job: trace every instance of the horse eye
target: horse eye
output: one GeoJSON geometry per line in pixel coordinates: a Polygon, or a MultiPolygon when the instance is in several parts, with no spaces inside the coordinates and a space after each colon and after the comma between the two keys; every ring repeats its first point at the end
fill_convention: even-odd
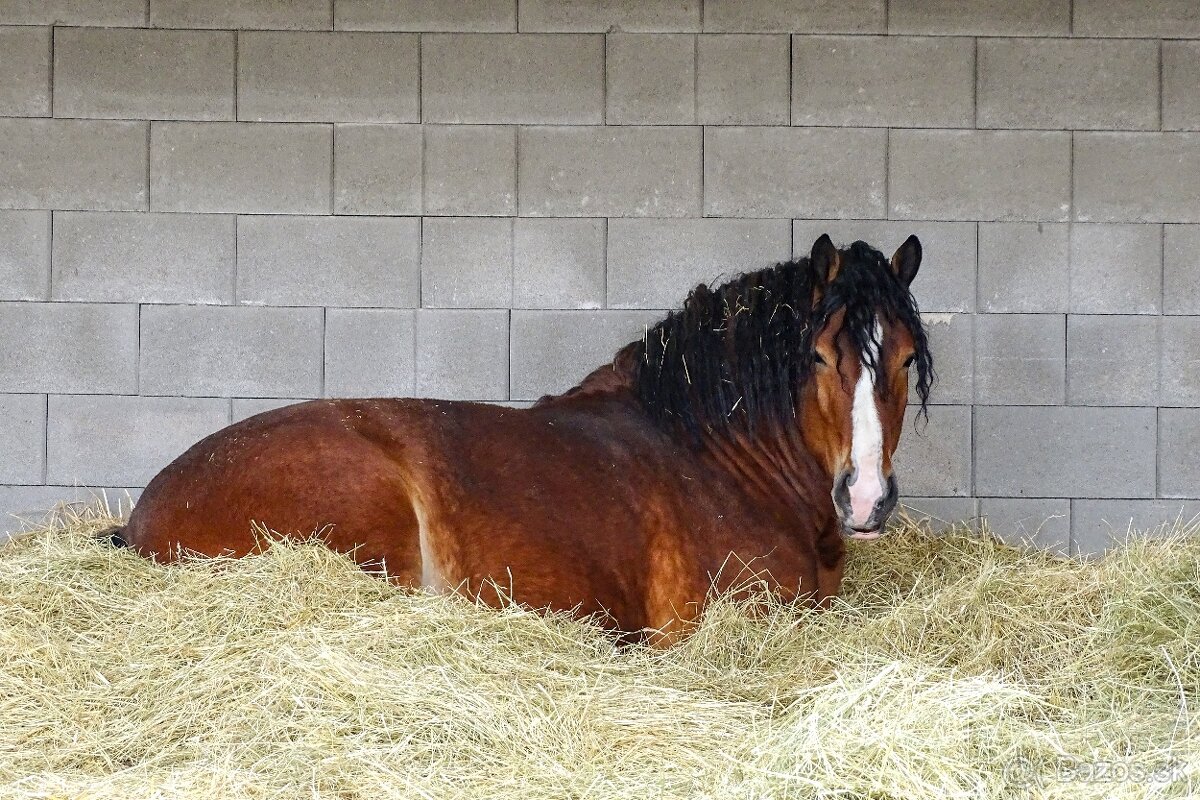
{"type": "Polygon", "coordinates": [[[815,363],[821,365],[826,365],[827,363],[825,359],[818,353],[814,351],[813,358],[815,363]]]}
{"type": "Polygon", "coordinates": [[[907,358],[903,363],[903,367],[907,369],[914,363],[916,356],[915,352],[907,358]]]}

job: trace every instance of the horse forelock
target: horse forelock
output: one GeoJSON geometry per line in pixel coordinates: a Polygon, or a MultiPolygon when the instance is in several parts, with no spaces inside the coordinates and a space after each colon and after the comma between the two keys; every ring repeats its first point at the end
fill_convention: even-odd
{"type": "Polygon", "coordinates": [[[651,416],[662,424],[697,434],[743,427],[751,432],[763,425],[789,422],[795,417],[797,393],[812,372],[814,337],[843,309],[842,334],[837,338],[838,357],[851,356],[861,359],[869,370],[876,371],[875,354],[879,352],[877,314],[907,327],[915,345],[916,391],[924,413],[933,376],[932,360],[916,303],[907,287],[896,278],[883,254],[860,241],[842,251],[841,265],[832,283],[817,278],[807,258],[780,263],[770,268],[740,275],[719,286],[698,285],[679,308],[649,330],[634,351],[633,388],[651,416]],[[854,353],[844,352],[846,342],[854,353]]]}
{"type": "MultiPolygon", "coordinates": [[[[836,278],[828,287],[822,302],[824,316],[821,325],[840,309],[845,309],[842,331],[852,344],[854,354],[876,377],[881,390],[887,392],[888,381],[878,380],[876,355],[881,353],[877,317],[880,313],[889,321],[904,326],[913,339],[915,354],[913,366],[916,374],[915,388],[922,414],[926,414],[929,395],[935,376],[924,325],[916,302],[908,288],[897,279],[885,255],[858,240],[843,253],[843,263],[836,278]]],[[[840,337],[838,343],[839,358],[843,356],[840,337]]]]}

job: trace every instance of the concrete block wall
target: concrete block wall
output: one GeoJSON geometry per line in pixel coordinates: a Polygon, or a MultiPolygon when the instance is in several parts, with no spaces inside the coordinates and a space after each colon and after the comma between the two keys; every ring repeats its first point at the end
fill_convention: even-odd
{"type": "Polygon", "coordinates": [[[318,396],[419,395],[519,403],[567,387],[680,301],[690,286],[805,252],[820,233],[890,249],[917,232],[927,258],[916,286],[942,373],[927,426],[911,420],[897,461],[908,504],[945,520],[987,518],[997,530],[1067,552],[1096,552],[1131,521],[1140,528],[1200,512],[1200,5],[1190,0],[583,0],[0,0],[0,511],[27,514],[95,486],[136,490],[165,462],[208,431],[282,403],[318,396]]]}

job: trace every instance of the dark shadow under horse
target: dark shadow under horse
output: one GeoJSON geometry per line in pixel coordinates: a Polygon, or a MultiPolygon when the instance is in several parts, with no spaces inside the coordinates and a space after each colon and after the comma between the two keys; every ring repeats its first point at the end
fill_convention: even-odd
{"type": "Polygon", "coordinates": [[[503,595],[528,606],[597,615],[600,622],[629,636],[670,643],[699,615],[706,597],[755,578],[786,597],[805,596],[822,605],[839,592],[847,537],[877,537],[898,497],[890,460],[900,437],[912,374],[923,407],[932,381],[932,361],[910,285],[920,265],[921,244],[911,236],[890,260],[860,241],[840,251],[823,235],[806,258],[743,275],[717,288],[699,287],[671,314],[572,389],[522,410],[473,403],[412,399],[314,401],[259,414],[201,440],[152,479],[119,537],[142,554],[173,560],[183,551],[244,555],[260,547],[252,522],[285,535],[308,537],[321,530],[327,544],[365,564],[383,565],[393,581],[437,591],[461,591],[495,603],[503,595]]]}

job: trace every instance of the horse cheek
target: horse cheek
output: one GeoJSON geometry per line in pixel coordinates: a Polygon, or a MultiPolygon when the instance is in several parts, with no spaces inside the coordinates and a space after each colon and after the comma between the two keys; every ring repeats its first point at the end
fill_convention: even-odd
{"type": "Polygon", "coordinates": [[[837,389],[838,380],[830,380],[826,374],[815,378],[806,389],[801,407],[800,423],[805,444],[831,476],[839,470],[839,462],[848,448],[849,434],[849,409],[838,407],[847,405],[837,389]]]}
{"type": "Polygon", "coordinates": [[[891,401],[887,403],[883,411],[884,415],[883,424],[885,440],[884,457],[884,464],[885,474],[891,474],[891,458],[898,446],[902,433],[907,405],[908,383],[906,374],[895,382],[891,401]]]}

